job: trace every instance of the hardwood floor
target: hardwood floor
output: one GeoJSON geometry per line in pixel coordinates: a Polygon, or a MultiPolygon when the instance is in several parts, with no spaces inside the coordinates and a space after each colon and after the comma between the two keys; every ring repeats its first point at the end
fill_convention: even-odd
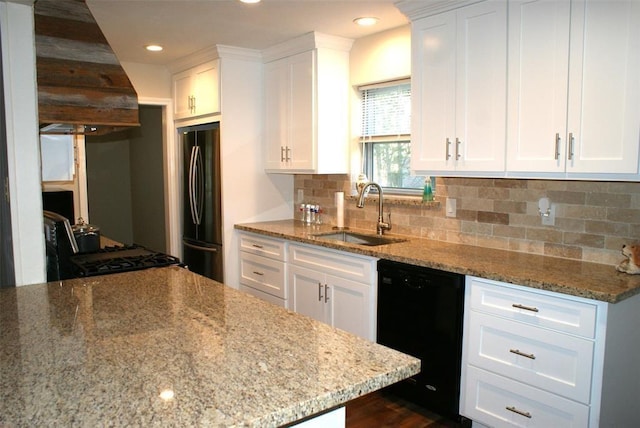
{"type": "Polygon", "coordinates": [[[384,391],[377,391],[351,401],[346,406],[346,428],[453,428],[460,426],[452,421],[443,418],[401,398],[389,394],[384,391]]]}

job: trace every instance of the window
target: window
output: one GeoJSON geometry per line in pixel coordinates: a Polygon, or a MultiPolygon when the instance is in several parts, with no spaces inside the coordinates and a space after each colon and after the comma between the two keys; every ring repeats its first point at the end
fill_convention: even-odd
{"type": "Polygon", "coordinates": [[[359,88],[362,101],[362,121],[361,138],[363,162],[363,171],[371,181],[376,182],[387,191],[394,193],[414,193],[424,187],[424,177],[412,175],[410,169],[410,127],[411,105],[411,90],[409,80],[404,80],[385,84],[368,86],[359,88]]]}

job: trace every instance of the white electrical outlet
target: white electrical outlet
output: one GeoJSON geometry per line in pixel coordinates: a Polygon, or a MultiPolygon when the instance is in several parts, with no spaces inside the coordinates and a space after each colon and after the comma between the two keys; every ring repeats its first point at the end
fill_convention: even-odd
{"type": "Polygon", "coordinates": [[[556,205],[552,203],[549,205],[548,215],[543,215],[541,216],[542,222],[543,225],[552,226],[556,225],[555,224],[556,205]]]}
{"type": "Polygon", "coordinates": [[[456,199],[450,198],[446,198],[446,202],[445,206],[446,216],[449,217],[456,217],[456,199]]]}

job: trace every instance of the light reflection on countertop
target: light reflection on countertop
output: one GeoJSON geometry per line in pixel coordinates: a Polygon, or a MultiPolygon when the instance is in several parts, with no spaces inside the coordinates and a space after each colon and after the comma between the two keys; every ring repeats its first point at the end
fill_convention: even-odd
{"type": "Polygon", "coordinates": [[[268,303],[178,267],[167,267],[0,290],[0,354],[0,426],[238,426],[279,426],[345,403],[352,399],[410,376],[420,370],[418,360],[268,303]]]}

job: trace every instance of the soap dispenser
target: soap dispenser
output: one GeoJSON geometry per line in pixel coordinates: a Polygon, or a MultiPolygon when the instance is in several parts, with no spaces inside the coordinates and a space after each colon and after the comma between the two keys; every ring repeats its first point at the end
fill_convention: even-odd
{"type": "Polygon", "coordinates": [[[425,179],[423,193],[423,201],[427,202],[435,200],[434,199],[434,198],[432,186],[432,181],[430,176],[427,176],[425,179]]]}

